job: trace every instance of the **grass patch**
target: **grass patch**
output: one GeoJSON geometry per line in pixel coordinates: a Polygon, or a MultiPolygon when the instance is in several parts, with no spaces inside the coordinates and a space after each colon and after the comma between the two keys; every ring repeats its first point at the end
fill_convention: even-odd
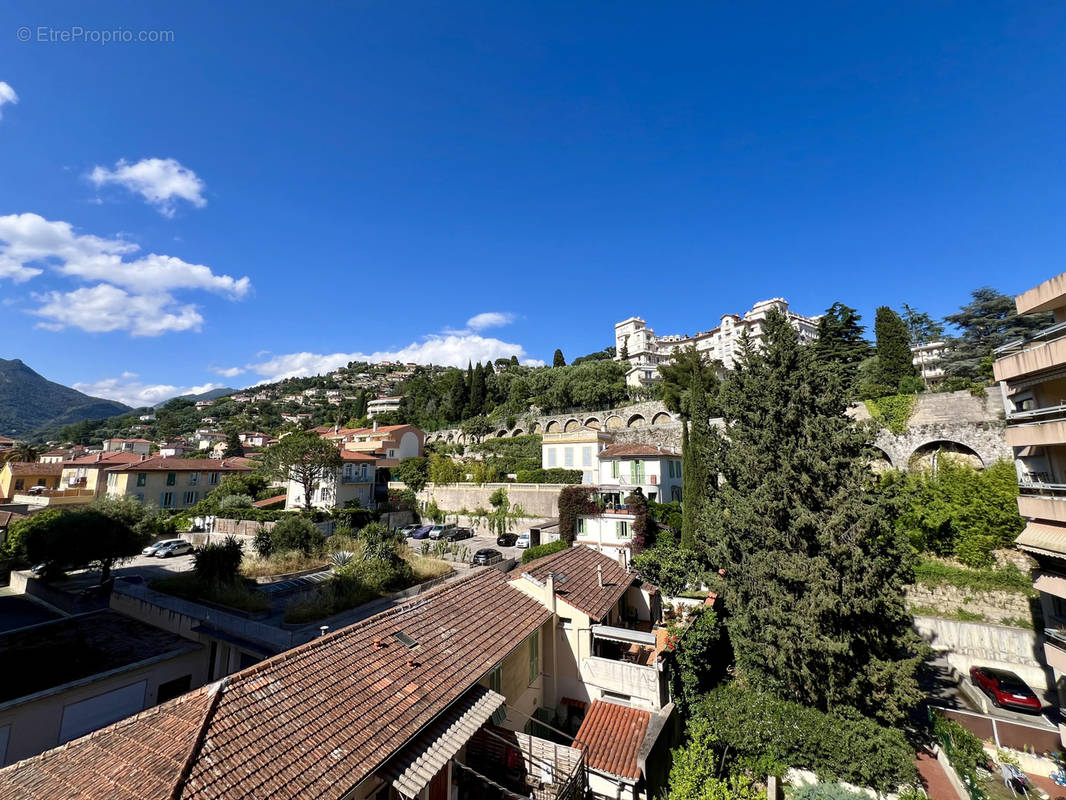
{"type": "Polygon", "coordinates": [[[907,429],[907,425],[912,413],[918,395],[907,394],[903,395],[891,395],[874,399],[866,400],[865,404],[872,418],[882,426],[891,432],[898,435],[905,433],[907,429]]]}
{"type": "Polygon", "coordinates": [[[251,555],[245,555],[241,564],[241,573],[246,577],[251,578],[285,574],[296,572],[320,566],[325,568],[329,563],[328,559],[323,557],[309,557],[304,555],[299,551],[293,550],[285,552],[274,554],[267,558],[251,555]]]}
{"type": "Polygon", "coordinates": [[[929,587],[934,587],[945,584],[978,592],[993,591],[1001,591],[1019,594],[1032,598],[1038,596],[1032,585],[1029,575],[1012,565],[997,568],[975,569],[928,558],[924,558],[914,567],[915,583],[929,587]]]}
{"type": "Polygon", "coordinates": [[[157,579],[150,583],[151,589],[194,601],[206,601],[248,612],[268,611],[271,599],[242,581],[231,583],[213,583],[201,581],[193,572],[157,579]]]}
{"type": "Polygon", "coordinates": [[[412,553],[403,557],[410,565],[418,583],[442,577],[453,572],[452,566],[444,561],[412,553]]]}
{"type": "Polygon", "coordinates": [[[327,581],[314,591],[311,597],[305,600],[289,604],[285,610],[284,623],[299,624],[321,619],[364,604],[380,597],[381,593],[375,589],[357,580],[338,576],[327,581]]]}

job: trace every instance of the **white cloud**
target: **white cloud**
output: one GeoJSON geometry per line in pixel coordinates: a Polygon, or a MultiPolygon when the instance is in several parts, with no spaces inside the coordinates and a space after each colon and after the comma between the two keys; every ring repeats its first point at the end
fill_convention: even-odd
{"type": "Polygon", "coordinates": [[[508,312],[484,312],[474,316],[467,320],[467,328],[477,331],[492,327],[498,327],[505,326],[513,322],[517,318],[515,314],[508,312]]]}
{"type": "MultiPolygon", "coordinates": [[[[17,104],[19,99],[14,89],[7,83],[3,81],[0,81],[0,112],[5,104],[17,104]]],[[[0,113],[0,117],[2,117],[2,113],[0,113]]]]}
{"type": "Polygon", "coordinates": [[[224,377],[235,377],[244,373],[246,369],[242,367],[221,367],[209,366],[207,370],[224,377]]]}
{"type": "Polygon", "coordinates": [[[98,187],[108,184],[115,184],[140,195],[167,217],[174,216],[176,200],[184,200],[199,208],[205,207],[207,200],[202,196],[206,185],[195,173],[174,159],[147,158],[132,164],[120,158],[113,170],[97,165],[90,174],[89,179],[98,187]]]}
{"type": "Polygon", "coordinates": [[[325,354],[306,352],[277,355],[264,361],[248,365],[248,369],[262,376],[267,383],[287,378],[323,374],[353,361],[375,362],[392,361],[465,367],[469,361],[491,362],[498,358],[510,358],[513,354],[529,366],[542,366],[544,361],[529,359],[522,345],[505,342],[499,339],[472,334],[449,333],[427,337],[424,341],[411,344],[398,350],[369,353],[339,353],[325,354]]]}
{"type": "Polygon", "coordinates": [[[69,327],[75,327],[90,332],[106,332],[127,330],[134,336],[157,336],[166,332],[200,330],[204,319],[193,305],[181,305],[169,294],[132,295],[116,287],[102,283],[92,287],[85,287],[69,292],[52,292],[38,296],[44,304],[30,312],[47,320],[39,323],[39,327],[57,331],[69,327]]]}
{"type": "Polygon", "coordinates": [[[180,303],[171,293],[180,290],[199,290],[212,292],[232,299],[246,296],[251,289],[250,279],[214,273],[209,266],[188,263],[176,257],[151,253],[129,258],[141,249],[138,245],[122,238],[106,238],[75,233],[69,222],[47,220],[36,213],[0,216],[0,278],[8,277],[17,283],[39,276],[46,267],[66,276],[96,285],[65,293],[54,291],[44,295],[45,305],[33,312],[52,321],[43,325],[56,329],[72,325],[88,331],[130,330],[134,335],[157,335],[166,331],[199,330],[203,319],[194,306],[180,303]]]}
{"type": "Polygon", "coordinates": [[[133,407],[152,406],[176,396],[188,394],[197,394],[221,387],[221,384],[209,383],[197,386],[178,386],[166,384],[149,384],[136,380],[138,374],[126,372],[119,378],[107,378],[89,383],[74,383],[72,388],[90,395],[119,401],[133,407]]]}

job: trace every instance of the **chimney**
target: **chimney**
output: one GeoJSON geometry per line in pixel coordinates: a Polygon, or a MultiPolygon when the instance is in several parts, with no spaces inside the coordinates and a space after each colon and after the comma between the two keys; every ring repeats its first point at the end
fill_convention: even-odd
{"type": "Polygon", "coordinates": [[[597,563],[597,574],[598,584],[600,588],[603,588],[603,582],[602,565],[597,563]]]}
{"type": "Polygon", "coordinates": [[[545,596],[546,605],[554,614],[556,610],[555,585],[554,574],[549,572],[545,580],[545,596]]]}
{"type": "Polygon", "coordinates": [[[378,429],[378,424],[377,420],[374,420],[372,429],[375,433],[378,429]]]}
{"type": "Polygon", "coordinates": [[[329,625],[323,625],[319,628],[320,632],[320,636],[324,636],[328,633],[329,629],[329,625]]]}

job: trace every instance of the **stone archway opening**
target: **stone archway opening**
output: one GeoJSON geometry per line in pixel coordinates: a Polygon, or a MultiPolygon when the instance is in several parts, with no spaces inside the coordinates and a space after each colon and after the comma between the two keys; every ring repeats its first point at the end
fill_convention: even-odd
{"type": "Polygon", "coordinates": [[[983,469],[985,465],[979,454],[971,447],[959,442],[948,440],[934,440],[921,445],[914,450],[908,460],[908,467],[911,471],[930,470],[936,470],[938,466],[946,461],[957,464],[962,464],[978,469],[983,469]]]}
{"type": "Polygon", "coordinates": [[[567,420],[564,426],[564,432],[568,432],[577,431],[581,426],[580,422],[576,419],[567,420]]]}
{"type": "Polygon", "coordinates": [[[890,456],[881,447],[871,446],[872,456],[870,462],[871,471],[877,476],[894,469],[890,456]]]}
{"type": "Polygon", "coordinates": [[[561,427],[559,422],[555,420],[550,421],[545,429],[545,433],[554,433],[561,432],[561,427]]]}
{"type": "Polygon", "coordinates": [[[515,428],[511,433],[511,437],[516,437],[524,435],[525,431],[521,428],[515,428]]]}
{"type": "Polygon", "coordinates": [[[589,428],[596,429],[600,429],[601,421],[596,417],[590,417],[585,420],[584,425],[589,428]]]}
{"type": "Polygon", "coordinates": [[[659,412],[653,416],[651,423],[653,426],[672,423],[673,419],[669,413],[665,412],[659,412]]]}
{"type": "Polygon", "coordinates": [[[507,436],[508,431],[505,429],[501,429],[495,432],[495,438],[503,438],[507,436]]]}
{"type": "Polygon", "coordinates": [[[543,433],[543,427],[539,422],[535,422],[530,429],[533,434],[539,434],[543,433]]]}
{"type": "Polygon", "coordinates": [[[647,422],[644,416],[638,413],[631,416],[627,422],[626,427],[629,428],[633,428],[646,426],[647,422]]]}
{"type": "Polygon", "coordinates": [[[612,415],[606,419],[606,429],[613,430],[621,429],[625,427],[624,422],[620,416],[612,415]]]}

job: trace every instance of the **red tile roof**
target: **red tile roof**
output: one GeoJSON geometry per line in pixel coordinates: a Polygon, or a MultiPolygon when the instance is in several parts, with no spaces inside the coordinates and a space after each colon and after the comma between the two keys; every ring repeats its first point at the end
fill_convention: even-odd
{"type": "Polygon", "coordinates": [[[638,756],[647,732],[651,716],[650,712],[596,699],[587,713],[575,737],[574,746],[586,750],[588,767],[635,781],[639,780],[641,772],[638,763],[638,756]]]}
{"type": "Polygon", "coordinates": [[[126,465],[122,465],[109,468],[108,472],[139,471],[248,471],[253,468],[241,463],[236,459],[202,459],[154,456],[126,465]]]}
{"type": "Polygon", "coordinates": [[[60,475],[62,471],[62,464],[57,462],[48,463],[32,462],[18,462],[10,461],[6,464],[10,469],[11,474],[16,475],[30,475],[39,476],[60,475]]]}
{"type": "Polygon", "coordinates": [[[344,461],[349,462],[359,462],[374,463],[378,460],[375,455],[362,452],[349,451],[342,448],[341,451],[341,456],[344,461]]]}
{"type": "Polygon", "coordinates": [[[140,443],[148,444],[151,444],[152,441],[141,438],[112,438],[105,441],[110,442],[140,443]]]}
{"type": "MultiPolygon", "coordinates": [[[[614,560],[589,547],[578,545],[532,561],[517,570],[523,575],[530,575],[542,585],[550,572],[554,575],[555,595],[576,608],[586,613],[594,622],[603,619],[633,583],[635,576],[614,560]],[[602,572],[602,587],[599,581],[602,572]]],[[[519,577],[512,580],[523,580],[519,577]]]]}
{"type": "Polygon", "coordinates": [[[645,444],[634,444],[622,443],[609,446],[599,453],[599,459],[626,458],[680,457],[682,453],[672,448],[661,448],[645,444]]]}
{"type": "Polygon", "coordinates": [[[63,462],[63,467],[78,466],[91,466],[98,463],[105,466],[113,466],[123,464],[140,463],[141,455],[128,451],[112,451],[108,452],[86,455],[63,462]]]}
{"type": "Polygon", "coordinates": [[[269,659],[228,678],[209,703],[203,689],[34,758],[0,770],[0,797],[22,800],[51,797],[78,800],[175,797],[184,800],[246,800],[265,797],[339,799],[381,765],[552,616],[542,604],[511,587],[504,576],[495,570],[480,570],[367,619],[269,659]],[[393,636],[401,631],[419,644],[410,650],[393,636]],[[154,738],[160,726],[173,725],[164,742],[154,738]]]}
{"type": "Polygon", "coordinates": [[[278,495],[253,502],[251,506],[258,508],[264,508],[279,503],[284,502],[287,496],[284,492],[283,494],[278,495]]]}

